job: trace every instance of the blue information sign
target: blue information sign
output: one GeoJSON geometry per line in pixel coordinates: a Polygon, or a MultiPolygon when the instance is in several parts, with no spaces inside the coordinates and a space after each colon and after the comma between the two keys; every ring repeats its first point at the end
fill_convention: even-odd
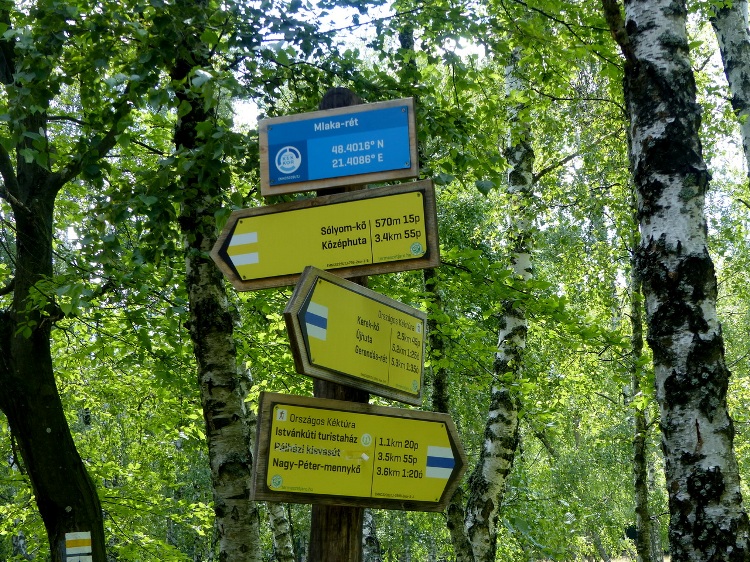
{"type": "Polygon", "coordinates": [[[346,108],[346,113],[335,113],[323,111],[311,113],[309,118],[301,118],[280,122],[269,121],[267,128],[268,185],[273,186],[400,170],[412,169],[412,151],[413,125],[412,106],[409,102],[398,106],[389,101],[388,107],[376,108],[366,105],[346,108]]]}

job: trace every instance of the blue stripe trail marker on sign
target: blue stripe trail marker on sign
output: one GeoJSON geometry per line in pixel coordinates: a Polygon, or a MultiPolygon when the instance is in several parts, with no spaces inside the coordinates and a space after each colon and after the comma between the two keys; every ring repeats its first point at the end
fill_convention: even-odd
{"type": "Polygon", "coordinates": [[[447,479],[451,477],[455,463],[453,452],[451,448],[432,446],[428,446],[427,454],[426,477],[435,478],[447,479]]]}
{"type": "Polygon", "coordinates": [[[307,266],[284,313],[296,367],[299,372],[414,405],[420,405],[423,385],[426,313],[325,271],[307,266]]]}
{"type": "Polygon", "coordinates": [[[328,321],[328,307],[312,302],[310,302],[305,313],[305,320],[307,332],[309,337],[313,337],[317,339],[325,341],[326,340],[328,321]]]}

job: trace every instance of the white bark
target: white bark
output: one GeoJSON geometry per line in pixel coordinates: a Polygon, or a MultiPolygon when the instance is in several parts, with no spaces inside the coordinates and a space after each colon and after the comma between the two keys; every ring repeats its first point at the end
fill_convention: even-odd
{"type": "Polygon", "coordinates": [[[630,118],[631,163],[638,194],[638,212],[642,238],[637,259],[645,300],[649,343],[653,351],[658,404],[660,408],[666,482],[670,505],[670,550],[673,561],[750,560],[748,519],[742,505],[737,464],[733,449],[734,427],[727,411],[726,396],[729,374],[724,361],[723,341],[716,313],[717,288],[713,265],[707,250],[704,199],[709,179],[698,135],[700,115],[688,53],[685,3],[679,0],[626,1],[624,24],[615,2],[604,0],[605,16],[625,55],[625,98],[630,118]]]}
{"type": "Polygon", "coordinates": [[[273,535],[275,559],[278,562],[295,562],[295,558],[292,537],[291,526],[283,504],[275,502],[266,502],[266,506],[268,511],[269,521],[273,535]]]}
{"type": "MultiPolygon", "coordinates": [[[[469,480],[469,496],[465,513],[465,526],[475,562],[495,561],[498,513],[504,493],[507,478],[512,466],[518,441],[518,398],[512,391],[509,383],[518,377],[522,367],[522,357],[526,342],[527,324],[524,308],[516,302],[506,302],[498,331],[498,349],[496,354],[489,412],[479,461],[469,480]]],[[[514,274],[527,281],[531,276],[530,244],[533,219],[530,213],[532,192],[534,155],[530,143],[530,135],[526,123],[512,122],[513,132],[510,136],[506,156],[510,165],[508,191],[513,201],[513,212],[516,219],[512,261],[514,274]]],[[[506,73],[506,86],[508,94],[523,88],[516,74],[516,66],[521,54],[515,50],[506,73]]]]}
{"type": "Polygon", "coordinates": [[[382,562],[382,551],[380,542],[377,536],[375,519],[372,510],[368,508],[364,510],[363,519],[363,554],[362,558],[363,562],[382,562]]]}
{"type": "MultiPolygon", "coordinates": [[[[248,411],[245,404],[246,386],[243,380],[245,373],[238,368],[233,333],[233,325],[224,289],[223,280],[212,262],[199,254],[195,259],[189,252],[186,261],[186,275],[190,306],[190,331],[198,366],[202,405],[206,424],[209,456],[214,495],[214,506],[219,534],[220,561],[260,562],[262,558],[260,549],[258,508],[249,498],[252,470],[251,442],[256,421],[252,412],[248,411]]],[[[197,237],[205,256],[213,244],[211,237],[197,237]]]]}
{"type": "Polygon", "coordinates": [[[711,20],[718,42],[723,63],[725,75],[728,81],[732,98],[731,103],[739,121],[746,163],[746,172],[750,179],[750,33],[748,29],[747,0],[734,0],[719,9],[714,8],[711,20]]]}

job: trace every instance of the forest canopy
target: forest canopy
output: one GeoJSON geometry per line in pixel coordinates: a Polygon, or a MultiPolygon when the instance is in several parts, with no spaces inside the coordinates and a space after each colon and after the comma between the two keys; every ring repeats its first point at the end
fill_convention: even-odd
{"type": "MultiPolygon", "coordinates": [[[[748,498],[750,398],[750,277],[747,87],[750,61],[746,3],[645,2],[643,13],[633,3],[551,0],[394,2],[354,0],[221,2],[173,0],[1,0],[0,16],[0,560],[66,560],[66,534],[90,529],[94,561],[304,560],[313,522],[310,505],[249,501],[258,402],[261,391],[313,396],[313,379],[296,372],[283,314],[294,287],[235,292],[208,255],[232,211],[307,199],[314,193],[261,196],[258,119],[316,111],[329,88],[347,88],[363,103],[414,98],[420,177],[435,183],[440,267],[368,276],[368,288],[427,313],[423,410],[448,413],[455,423],[470,467],[445,513],[368,509],[363,516],[363,560],[558,560],[597,559],[748,560],[750,532],[741,497],[748,498]]],[[[370,404],[407,407],[371,394],[370,404]]]]}

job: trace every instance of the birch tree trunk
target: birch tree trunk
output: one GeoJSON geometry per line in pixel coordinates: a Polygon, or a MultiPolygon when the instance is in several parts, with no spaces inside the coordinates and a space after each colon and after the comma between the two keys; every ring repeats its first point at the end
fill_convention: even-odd
{"type": "MultiPolygon", "coordinates": [[[[523,352],[526,343],[527,323],[523,306],[517,301],[505,301],[503,305],[504,312],[499,322],[498,347],[494,364],[494,376],[491,392],[489,411],[479,460],[469,480],[469,495],[465,512],[465,526],[475,562],[495,561],[498,511],[504,494],[506,480],[512,466],[518,441],[519,419],[518,421],[519,399],[513,392],[509,383],[517,378],[522,368],[523,352]]],[[[534,155],[527,126],[511,116],[512,131],[506,156],[510,166],[508,189],[512,199],[512,216],[516,217],[512,262],[514,273],[523,280],[531,279],[530,245],[533,220],[530,203],[532,195],[534,155]]],[[[506,70],[506,86],[508,95],[523,88],[516,72],[521,53],[516,49],[506,70]]]]}
{"type": "Polygon", "coordinates": [[[644,294],[649,344],[653,351],[670,513],[670,550],[673,561],[750,560],[749,521],[742,504],[738,469],[733,447],[734,427],[727,410],[726,396],[729,374],[725,363],[723,339],[716,311],[717,286],[713,265],[707,249],[703,199],[710,183],[698,135],[700,115],[688,53],[686,26],[687,6],[680,0],[627,1],[624,22],[616,0],[602,0],[607,21],[625,56],[624,92],[630,120],[630,159],[637,191],[641,239],[636,260],[644,294]]]}
{"type": "Polygon", "coordinates": [[[710,19],[717,38],[723,63],[725,75],[730,87],[732,107],[738,117],[742,138],[743,148],[746,160],[746,171],[750,179],[750,32],[748,28],[748,7],[747,0],[735,0],[724,4],[720,8],[712,7],[713,13],[710,19]]]}
{"type": "Polygon", "coordinates": [[[375,519],[372,509],[366,508],[363,515],[363,562],[382,562],[382,548],[377,536],[375,519]]]}
{"type": "Polygon", "coordinates": [[[266,506],[268,511],[269,521],[272,530],[274,547],[275,560],[278,562],[295,562],[294,547],[293,549],[291,526],[283,504],[276,502],[266,502],[266,506]]]}
{"type": "Polygon", "coordinates": [[[251,442],[256,421],[252,413],[245,407],[246,375],[238,366],[235,343],[233,338],[234,324],[227,300],[222,274],[208,256],[216,240],[214,214],[222,204],[220,175],[229,173],[225,165],[214,154],[205,137],[199,137],[198,127],[206,123],[216,124],[215,104],[206,103],[200,95],[190,90],[188,79],[194,68],[211,69],[208,51],[200,40],[207,3],[180,0],[176,5],[175,21],[185,22],[170,73],[173,84],[183,86],[176,88],[176,97],[181,104],[190,104],[191,110],[180,118],[175,126],[174,143],[179,157],[193,160],[193,166],[186,166],[180,179],[183,195],[180,224],[184,236],[186,268],[186,285],[189,302],[189,329],[197,364],[198,376],[207,437],[215,513],[219,535],[219,562],[244,562],[261,561],[258,507],[249,499],[252,474],[251,442]]]}

